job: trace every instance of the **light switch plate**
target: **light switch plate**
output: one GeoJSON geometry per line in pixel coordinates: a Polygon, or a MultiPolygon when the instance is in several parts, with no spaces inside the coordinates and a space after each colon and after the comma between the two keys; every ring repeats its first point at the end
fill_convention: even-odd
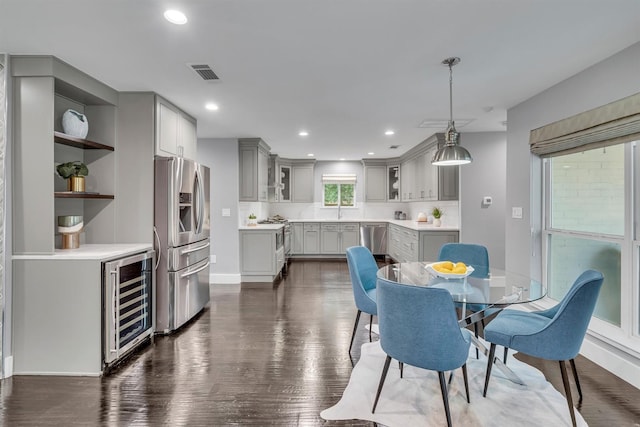
{"type": "Polygon", "coordinates": [[[517,219],[522,219],[523,217],[523,208],[521,207],[512,207],[512,218],[517,219]]]}
{"type": "Polygon", "coordinates": [[[222,211],[222,216],[225,217],[229,217],[231,215],[231,211],[230,208],[223,208],[222,211]]]}

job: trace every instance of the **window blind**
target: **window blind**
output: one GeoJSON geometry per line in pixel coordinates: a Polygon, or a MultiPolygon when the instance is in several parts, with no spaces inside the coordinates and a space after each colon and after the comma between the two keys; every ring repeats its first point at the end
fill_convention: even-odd
{"type": "Polygon", "coordinates": [[[640,139],[640,93],[622,99],[533,130],[530,134],[530,149],[532,153],[542,156],[548,157],[556,155],[565,154],[632,141],[640,139]]]}
{"type": "Polygon", "coordinates": [[[356,174],[322,174],[322,184],[356,184],[356,174]]]}

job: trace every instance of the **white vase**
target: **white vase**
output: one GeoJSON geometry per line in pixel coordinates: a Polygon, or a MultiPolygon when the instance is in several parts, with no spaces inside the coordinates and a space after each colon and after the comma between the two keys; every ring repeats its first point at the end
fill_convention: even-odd
{"type": "Polygon", "coordinates": [[[441,226],[441,219],[439,218],[434,218],[433,223],[434,226],[439,227],[441,226]]]}
{"type": "Polygon", "coordinates": [[[88,133],[88,120],[86,116],[72,109],[67,109],[62,117],[62,125],[64,133],[71,136],[84,139],[88,133]]]}

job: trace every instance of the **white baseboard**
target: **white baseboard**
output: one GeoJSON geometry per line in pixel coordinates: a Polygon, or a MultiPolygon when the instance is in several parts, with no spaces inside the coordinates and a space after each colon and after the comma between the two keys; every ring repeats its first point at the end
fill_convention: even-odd
{"type": "Polygon", "coordinates": [[[237,284],[241,283],[241,274],[216,274],[210,273],[210,277],[209,282],[212,284],[237,284]]]}
{"type": "MultiPolygon", "coordinates": [[[[612,346],[593,336],[587,334],[583,342],[580,352],[583,356],[637,388],[640,389],[640,359],[630,354],[612,346]]],[[[578,365],[578,372],[580,368],[578,365]]]]}
{"type": "Polygon", "coordinates": [[[3,378],[8,378],[12,376],[13,376],[13,356],[8,356],[4,358],[3,369],[4,367],[3,374],[3,378]]]}

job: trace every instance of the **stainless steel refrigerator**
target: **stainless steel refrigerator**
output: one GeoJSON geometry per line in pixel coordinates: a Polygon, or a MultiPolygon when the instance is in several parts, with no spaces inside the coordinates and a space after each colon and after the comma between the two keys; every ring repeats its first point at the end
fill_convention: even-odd
{"type": "Polygon", "coordinates": [[[156,280],[156,331],[160,333],[169,333],[177,329],[202,310],[209,300],[209,260],[210,248],[209,181],[210,173],[209,168],[187,159],[176,157],[167,158],[157,157],[155,161],[154,226],[158,264],[156,280]]]}

